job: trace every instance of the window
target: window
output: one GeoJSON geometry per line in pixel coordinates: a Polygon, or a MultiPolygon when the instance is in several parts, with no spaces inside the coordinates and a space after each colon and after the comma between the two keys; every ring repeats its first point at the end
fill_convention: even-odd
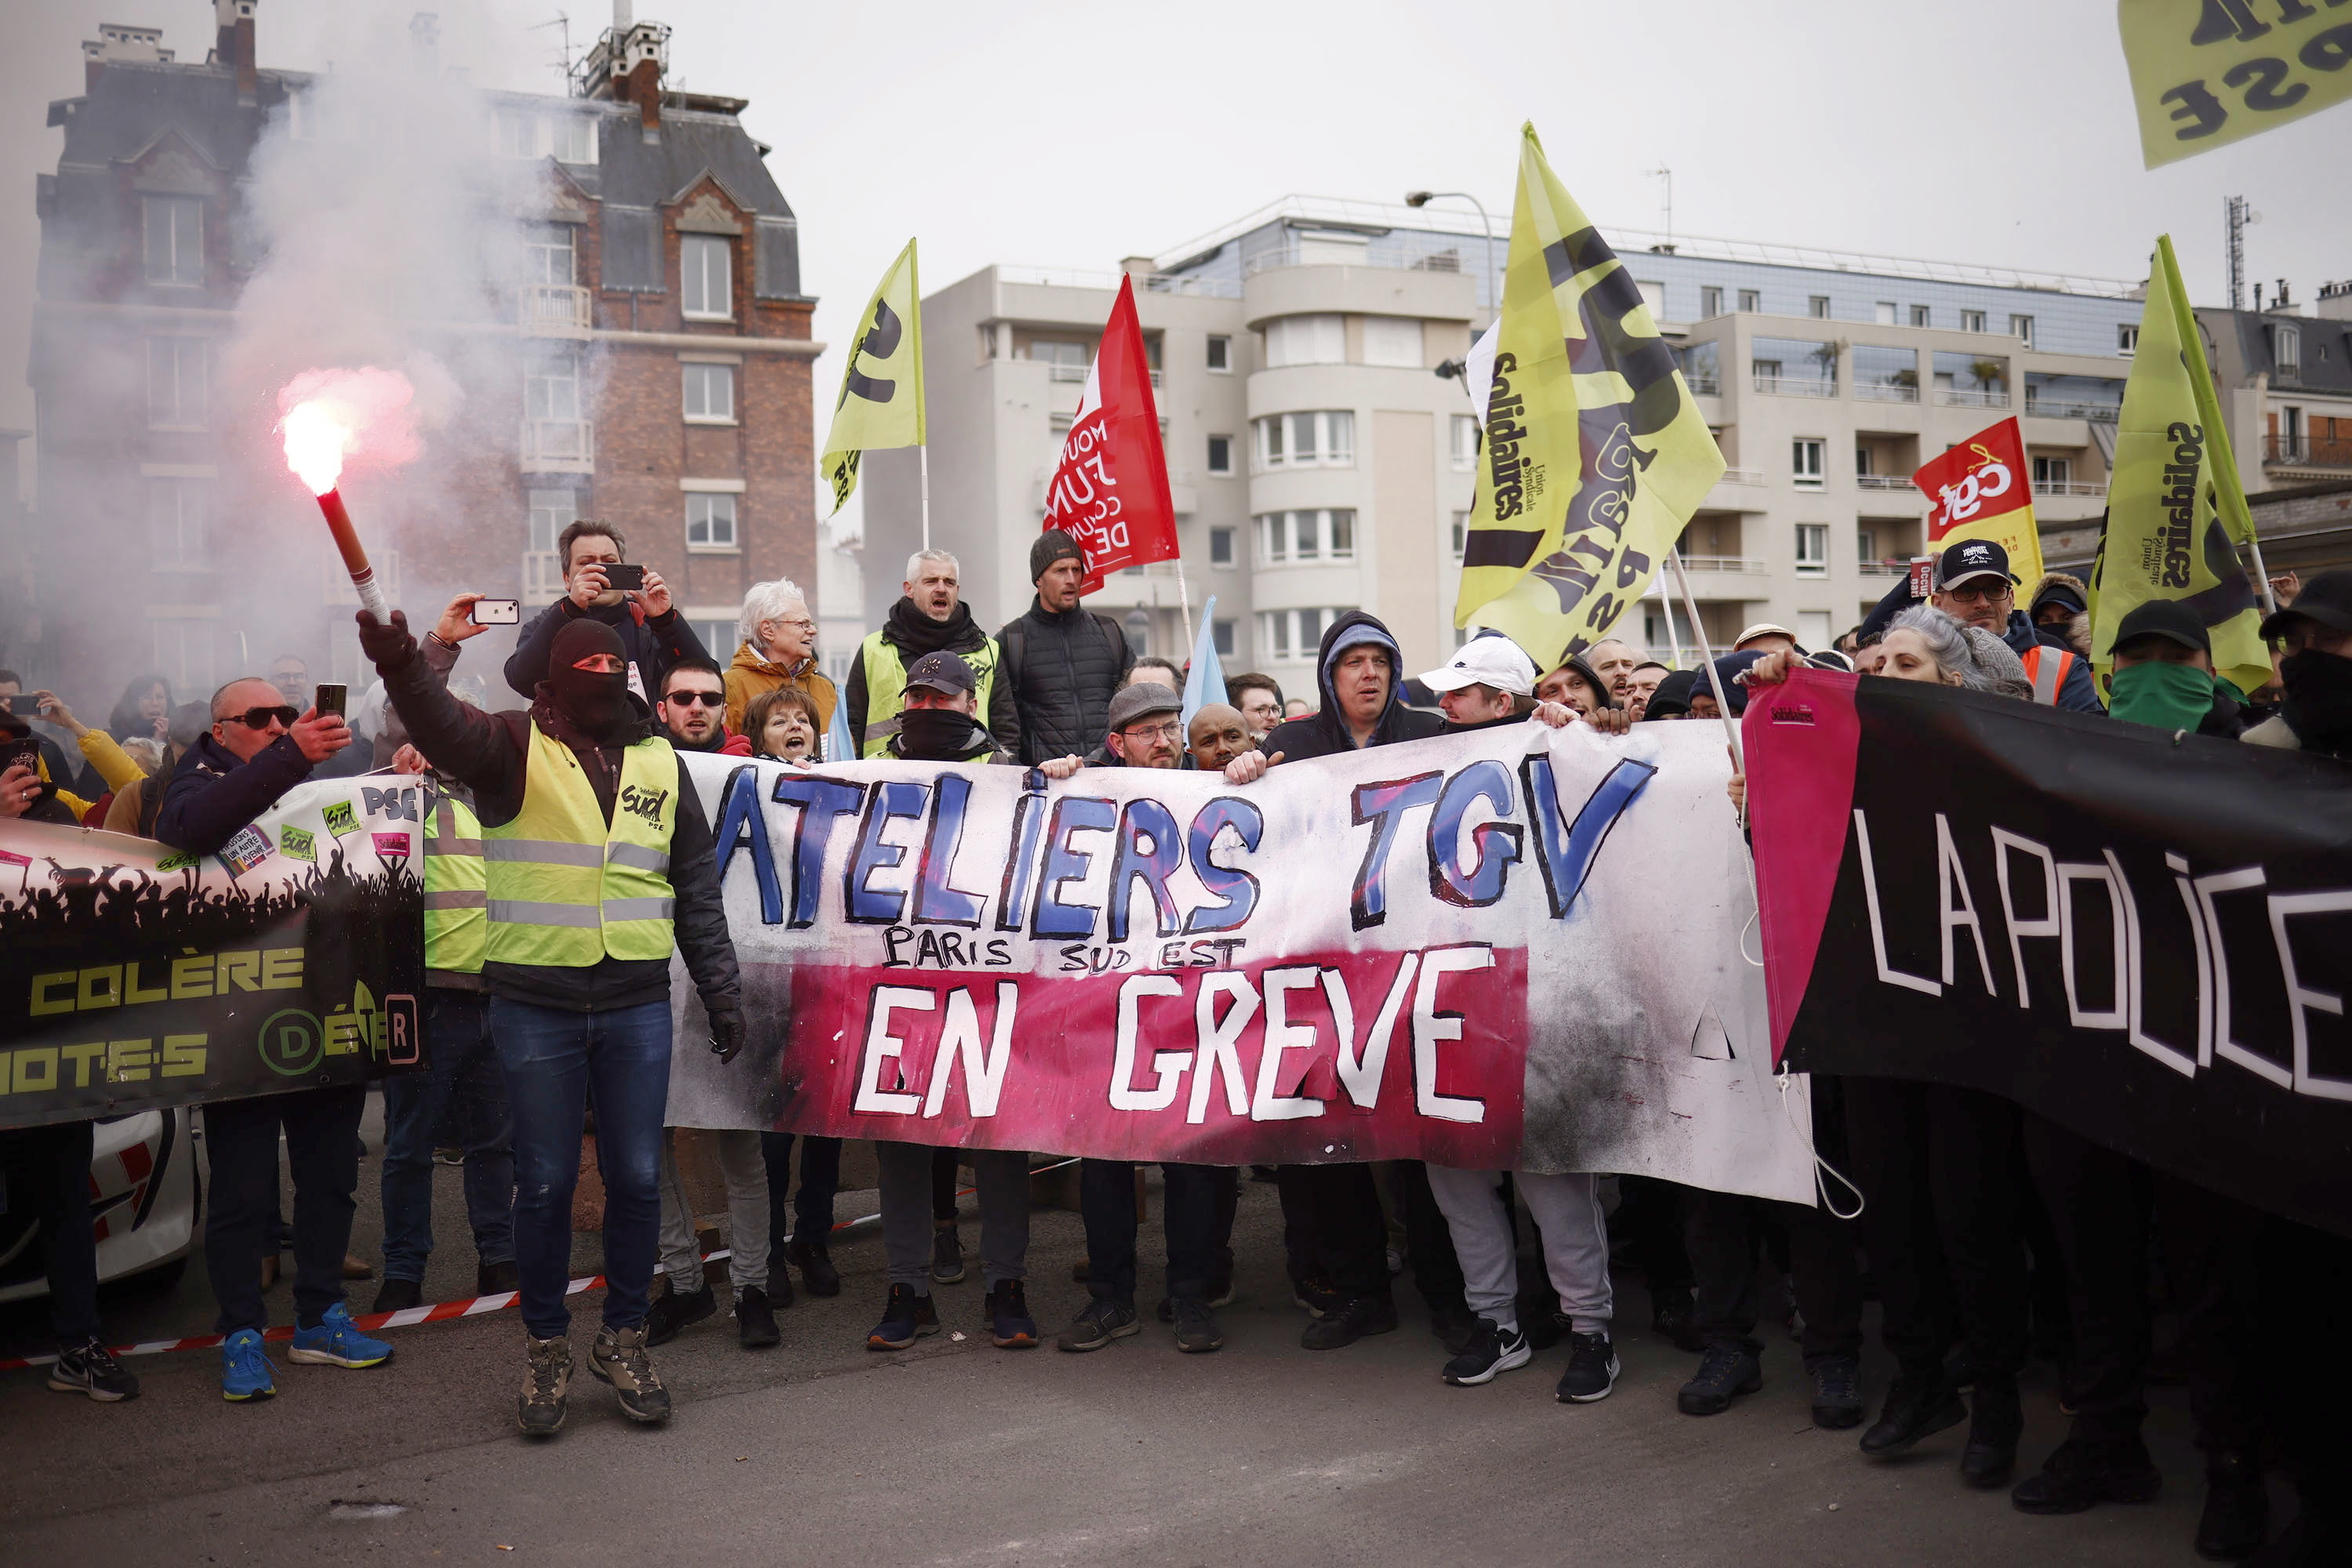
{"type": "Polygon", "coordinates": [[[1718,286],[1701,286],[1701,319],[1711,319],[1722,315],[1724,296],[1723,289],[1718,286]]]}
{"type": "Polygon", "coordinates": [[[1665,318],[1665,290],[1663,281],[1648,280],[1637,280],[1636,285],[1644,307],[1649,311],[1654,322],[1665,318]]]}
{"type": "Polygon", "coordinates": [[[1237,648],[1237,621],[1230,618],[1219,618],[1212,622],[1213,647],[1221,658],[1234,658],[1237,648]]]}
{"type": "Polygon", "coordinates": [[[528,548],[534,552],[553,553],[562,532],[578,517],[577,492],[572,489],[533,489],[529,491],[528,548]]]}
{"type": "Polygon", "coordinates": [[[1423,366],[1422,322],[1418,320],[1370,315],[1362,320],[1363,363],[1368,365],[1418,369],[1423,366]]]}
{"type": "Polygon", "coordinates": [[[1825,575],[1828,570],[1827,555],[1829,526],[1824,523],[1797,523],[1795,527],[1796,569],[1799,575],[1825,575]]]}
{"type": "Polygon", "coordinates": [[[1264,417],[1254,421],[1256,459],[1260,468],[1353,467],[1352,412],[1341,410],[1297,413],[1264,417]]]}
{"type": "Polygon", "coordinates": [[[2031,315],[2012,314],[2010,318],[2011,334],[2020,339],[2023,347],[2031,350],[2034,345],[2034,318],[2031,315]]]}
{"type": "Polygon", "coordinates": [[[1826,610],[1800,610],[1797,629],[1801,645],[1810,649],[1825,650],[1832,646],[1835,637],[1831,612],[1826,610]]]}
{"type": "Polygon", "coordinates": [[[1833,397],[1837,396],[1839,348],[1838,342],[1810,340],[1789,340],[1759,336],[1751,340],[1751,371],[1757,391],[1789,396],[1833,397]]]}
{"type": "Polygon", "coordinates": [[[1265,362],[1268,368],[1309,364],[1345,363],[1345,338],[1343,319],[1338,314],[1318,314],[1281,318],[1267,323],[1265,362]]]}
{"type": "Polygon", "coordinates": [[[499,151],[502,156],[526,158],[535,157],[538,153],[538,117],[528,110],[510,109],[499,111],[497,121],[499,151]]]}
{"type": "Polygon", "coordinates": [[[560,162],[570,163],[593,163],[596,162],[594,120],[585,115],[562,114],[551,117],[548,121],[551,155],[560,162]]]}
{"type": "Polygon", "coordinates": [[[1229,335],[1213,334],[1207,337],[1206,367],[1212,372],[1231,373],[1231,339],[1229,335]]]}
{"type": "Polygon", "coordinates": [[[149,338],[149,424],[153,428],[203,428],[207,416],[206,344],[202,339],[180,337],[149,338]]]}
{"type": "Polygon", "coordinates": [[[1262,513],[1254,520],[1257,530],[1260,564],[1276,564],[1293,562],[1352,561],[1354,510],[1325,509],[1262,513]]]}
{"type": "Polygon", "coordinates": [[[1960,330],[1969,332],[1982,332],[1986,331],[1986,313],[1980,310],[1960,310],[1960,330]]]}
{"type": "Polygon", "coordinates": [[[2281,323],[2273,325],[2273,353],[2277,374],[2289,377],[2300,377],[2300,327],[2281,323]]]}
{"type": "Polygon", "coordinates": [[[1324,628],[1346,611],[1339,608],[1307,608],[1258,612],[1258,655],[1264,659],[1313,658],[1324,628]]]}
{"type": "Polygon", "coordinates": [[[524,109],[501,110],[496,118],[499,155],[517,158],[551,157],[569,163],[595,163],[595,122],[590,116],[572,114],[542,115],[524,109]]]}
{"type": "Polygon", "coordinates": [[[1795,482],[1799,487],[1819,489],[1824,484],[1825,440],[1819,438],[1799,437],[1792,441],[1792,474],[1795,482]]]}
{"type": "Polygon", "coordinates": [[[1054,364],[1057,373],[1053,379],[1082,380],[1090,357],[1088,347],[1084,342],[1036,339],[1029,344],[1027,357],[1034,362],[1054,364]],[[1058,373],[1063,371],[1076,373],[1066,377],[1058,373]]]}
{"type": "Polygon", "coordinates": [[[1809,297],[1809,315],[1813,318],[1825,320],[1830,318],[1830,298],[1826,296],[1814,295],[1809,297]]]}
{"type": "Polygon", "coordinates": [[[2136,354],[2138,328],[2137,323],[2118,324],[2117,332],[2117,353],[2125,357],[2130,357],[2136,354]]]}
{"type": "Polygon", "coordinates": [[[2071,483],[2071,458],[2036,455],[2032,459],[2032,481],[2037,489],[2062,489],[2071,483]]]}
{"type": "Polygon", "coordinates": [[[1875,562],[1879,557],[1876,531],[1869,527],[1863,527],[1856,530],[1856,561],[1866,563],[1875,562]]]}
{"type": "Polygon", "coordinates": [[[728,364],[690,363],[683,364],[683,416],[688,422],[734,423],[734,367],[728,364]]]}
{"type": "Polygon", "coordinates": [[[1475,468],[1478,454],[1480,432],[1476,418],[1467,415],[1451,416],[1451,437],[1450,456],[1453,468],[1458,470],[1467,470],[1475,468]]]}
{"type": "Polygon", "coordinates": [[[689,319],[732,319],[729,241],[721,237],[689,235],[681,237],[681,294],[684,314],[689,319]]]}
{"type": "Polygon", "coordinates": [[[183,479],[152,479],[148,481],[148,563],[156,570],[205,569],[210,564],[205,545],[209,484],[205,481],[183,479]]]}
{"type": "Polygon", "coordinates": [[[169,678],[175,689],[207,691],[217,683],[214,658],[215,622],[198,615],[168,613],[156,616],[152,622],[154,668],[169,678]]]}
{"type": "Polygon", "coordinates": [[[1744,289],[1738,291],[1739,310],[1744,312],[1759,312],[1762,309],[1759,290],[1744,289]]]}
{"type": "Polygon", "coordinates": [[[1877,301],[1874,308],[1874,321],[1876,324],[1886,325],[1898,325],[1898,308],[1895,301],[1877,301]]]}
{"type": "Polygon", "coordinates": [[[1236,530],[1231,527],[1213,527],[1209,531],[1211,564],[1219,567],[1233,567],[1235,563],[1234,539],[1236,530]]]}
{"type": "Polygon", "coordinates": [[[1469,514],[1465,511],[1456,510],[1452,515],[1450,536],[1451,555],[1454,562],[1460,564],[1465,555],[1469,514]]]}
{"type": "Polygon", "coordinates": [[[1868,446],[1857,443],[1855,450],[1855,472],[1858,477],[1869,477],[1874,473],[1872,450],[1868,446]]]}
{"type": "Polygon", "coordinates": [[[684,617],[706,649],[715,653],[740,646],[740,623],[736,616],[698,616],[689,614],[684,617]]]}
{"type": "Polygon", "coordinates": [[[1926,305],[1915,304],[1910,309],[1910,325],[1916,328],[1928,328],[1931,323],[1931,308],[1926,305]]]}
{"type": "Polygon", "coordinates": [[[578,357],[568,346],[535,345],[526,356],[524,416],[527,420],[551,422],[577,422],[580,418],[578,357]]]}
{"type": "Polygon", "coordinates": [[[1207,469],[1211,475],[1228,476],[1234,474],[1233,453],[1233,438],[1227,435],[1212,435],[1207,437],[1207,469]]]}
{"type": "Polygon", "coordinates": [[[204,260],[202,249],[203,202],[195,198],[149,196],[142,198],[144,274],[148,283],[171,286],[200,286],[204,280],[204,260]]]}
{"type": "Polygon", "coordinates": [[[690,493],[685,496],[687,542],[690,549],[731,550],[737,548],[736,509],[737,497],[730,493],[690,493]]]}
{"type": "Polygon", "coordinates": [[[524,281],[529,284],[571,286],[576,281],[574,231],[572,226],[560,224],[530,225],[525,236],[525,264],[524,281]]]}

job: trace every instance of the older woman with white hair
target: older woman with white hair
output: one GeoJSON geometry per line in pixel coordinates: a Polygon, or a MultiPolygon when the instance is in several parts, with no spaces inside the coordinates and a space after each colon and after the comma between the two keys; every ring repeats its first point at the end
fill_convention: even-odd
{"type": "Polygon", "coordinates": [[[803,592],[789,578],[758,582],[746,593],[739,622],[739,645],[725,675],[727,702],[726,725],[730,733],[742,733],[745,710],[751,698],[787,686],[806,693],[818,710],[820,733],[830,724],[838,697],[833,682],[818,669],[814,648],[816,626],[803,592]]]}

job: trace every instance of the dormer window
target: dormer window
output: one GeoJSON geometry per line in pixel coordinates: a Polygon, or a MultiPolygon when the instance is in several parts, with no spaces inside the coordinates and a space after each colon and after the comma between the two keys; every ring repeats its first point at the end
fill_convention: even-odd
{"type": "Polygon", "coordinates": [[[149,284],[185,287],[201,286],[205,279],[203,248],[203,202],[195,197],[142,196],[144,274],[149,284]]]}

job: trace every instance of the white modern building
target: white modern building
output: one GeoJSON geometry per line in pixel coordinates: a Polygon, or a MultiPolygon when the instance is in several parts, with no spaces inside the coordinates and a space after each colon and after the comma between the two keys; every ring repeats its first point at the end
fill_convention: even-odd
{"type": "MultiPolygon", "coordinates": [[[[1472,500],[1476,429],[1455,366],[1487,320],[1507,237],[1462,226],[1466,214],[1293,196],[1163,256],[1127,259],[1153,363],[1184,562],[1120,576],[1091,600],[1158,653],[1189,645],[1177,606],[1187,595],[1196,616],[1210,595],[1228,671],[1260,668],[1305,692],[1318,632],[1342,608],[1370,609],[1395,629],[1414,668],[1437,664],[1460,639],[1452,624],[1463,524],[1472,500]]],[[[2021,418],[2044,527],[2058,530],[2098,517],[2140,310],[2137,284],[1611,230],[1607,233],[1673,343],[1729,467],[1684,538],[1709,642],[1718,647],[1745,622],[1770,618],[1821,644],[1856,622],[1919,549],[1926,502],[1908,479],[1916,467],[2004,416],[2021,418]]],[[[1119,278],[996,266],[940,289],[924,300],[933,542],[959,554],[973,613],[992,628],[1027,607],[1026,550],[1119,278]]],[[[866,622],[877,623],[897,592],[897,568],[922,535],[916,453],[874,452],[866,467],[866,622]]],[[[1664,652],[1693,641],[1686,617],[1654,597],[1627,635],[1664,652]]]]}

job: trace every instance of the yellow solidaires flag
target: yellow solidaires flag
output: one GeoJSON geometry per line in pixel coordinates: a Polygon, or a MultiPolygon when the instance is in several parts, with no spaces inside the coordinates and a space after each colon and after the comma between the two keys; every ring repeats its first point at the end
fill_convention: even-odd
{"type": "Polygon", "coordinates": [[[1530,123],[1523,129],[1518,178],[1475,500],[1467,529],[1454,625],[1491,626],[1511,637],[1545,668],[1603,638],[1639,601],[1693,511],[1726,469],[1724,460],[1634,280],[1553,174],[1530,123]]]}
{"type": "Polygon", "coordinates": [[[820,462],[837,512],[856,489],[861,454],[866,450],[923,445],[926,439],[917,245],[911,238],[877,288],[863,317],[846,361],[840,395],[820,462]]]}
{"type": "Polygon", "coordinates": [[[2273,671],[2262,639],[2254,588],[2235,551],[2255,536],[2199,333],[2168,235],[2159,239],[2118,425],[2106,523],[2092,580],[2091,628],[2094,668],[2103,679],[2111,672],[2116,626],[2134,607],[2153,599],[2180,599],[2197,610],[2210,632],[2215,672],[2247,694],[2269,681],[2273,671]]]}
{"type": "Polygon", "coordinates": [[[2352,98],[2352,20],[2335,0],[2118,0],[2118,26],[2131,80],[2146,167],[2152,168],[2260,133],[2352,98]]]}

